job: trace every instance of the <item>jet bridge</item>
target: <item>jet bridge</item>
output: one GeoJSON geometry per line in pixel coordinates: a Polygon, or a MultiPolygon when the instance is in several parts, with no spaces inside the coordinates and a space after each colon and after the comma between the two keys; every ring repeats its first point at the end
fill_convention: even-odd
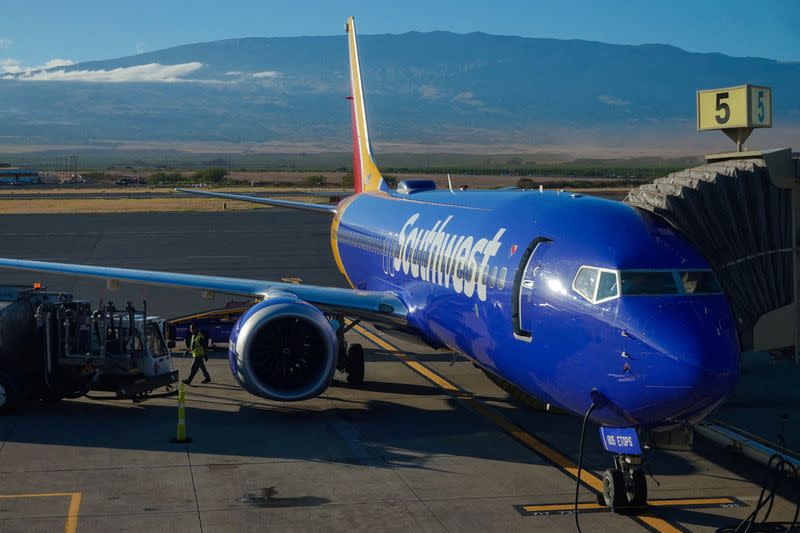
{"type": "Polygon", "coordinates": [[[798,248],[800,241],[800,155],[786,149],[726,153],[706,156],[707,164],[668,175],[629,192],[624,202],[663,218],[695,243],[712,265],[729,300],[738,326],[742,351],[775,349],[793,346],[795,360],[800,362],[800,260],[798,248]]]}

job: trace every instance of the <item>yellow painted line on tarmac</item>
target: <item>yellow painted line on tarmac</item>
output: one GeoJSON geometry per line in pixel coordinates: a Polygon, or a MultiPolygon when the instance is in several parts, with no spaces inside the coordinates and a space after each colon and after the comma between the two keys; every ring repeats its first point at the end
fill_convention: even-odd
{"type": "Polygon", "coordinates": [[[76,533],[80,506],[82,495],[78,492],[64,492],[60,493],[36,493],[14,494],[0,494],[0,499],[19,499],[34,498],[57,497],[69,497],[70,501],[64,531],[66,533],[76,533]]]}
{"type": "Polygon", "coordinates": [[[72,493],[67,517],[67,521],[65,525],[65,533],[76,533],[78,520],[79,511],[81,500],[81,493],[72,493]]]}
{"type": "Polygon", "coordinates": [[[736,503],[733,499],[726,497],[720,498],[705,498],[683,499],[669,499],[648,501],[648,504],[652,506],[685,506],[708,505],[723,505],[736,503]]]}
{"type": "MultiPolygon", "coordinates": [[[[353,329],[361,335],[384,350],[396,356],[402,362],[416,372],[454,396],[472,410],[494,423],[517,440],[551,463],[557,466],[574,479],[577,479],[577,467],[570,459],[547,445],[486,404],[403,352],[397,347],[360,325],[356,325],[353,329]]],[[[648,514],[630,516],[642,525],[660,533],[682,533],[686,530],[677,528],[665,520],[648,514]]],[[[592,473],[582,469],[580,481],[597,492],[602,494],[602,480],[592,473]]]]}
{"type": "MultiPolygon", "coordinates": [[[[707,498],[667,499],[648,500],[647,505],[654,507],[681,507],[702,506],[725,505],[738,503],[730,497],[720,497],[718,498],[710,497],[707,498]]],[[[525,505],[520,507],[527,512],[551,512],[570,511],[574,509],[574,503],[559,504],[525,505]]],[[[608,508],[602,505],[595,503],[579,503],[578,510],[607,510],[608,508]]]]}
{"type": "MultiPolygon", "coordinates": [[[[522,509],[527,512],[552,512],[569,511],[574,510],[574,504],[546,504],[544,505],[528,505],[522,506],[522,509]]],[[[607,507],[594,503],[578,503],[578,510],[604,510],[608,509],[607,507]]]]}
{"type": "MultiPolygon", "coordinates": [[[[354,327],[357,332],[383,349],[396,356],[405,364],[426,378],[449,392],[458,393],[457,398],[467,404],[471,409],[489,420],[526,446],[550,462],[561,468],[574,478],[577,478],[577,466],[565,456],[554,450],[498,412],[483,402],[462,391],[462,389],[400,351],[399,349],[373,333],[359,325],[354,327]]],[[[602,480],[590,472],[582,470],[581,481],[588,485],[598,492],[602,492],[602,480]]]]}
{"type": "Polygon", "coordinates": [[[410,358],[395,347],[376,335],[362,327],[357,325],[353,328],[363,336],[386,351],[399,358],[402,362],[440,387],[449,391],[458,392],[459,388],[437,374],[431,371],[426,367],[420,363],[410,358]]]}
{"type": "Polygon", "coordinates": [[[661,533],[685,533],[686,529],[681,529],[674,526],[665,520],[649,514],[642,514],[638,515],[632,516],[633,519],[641,522],[652,529],[661,533]]]}

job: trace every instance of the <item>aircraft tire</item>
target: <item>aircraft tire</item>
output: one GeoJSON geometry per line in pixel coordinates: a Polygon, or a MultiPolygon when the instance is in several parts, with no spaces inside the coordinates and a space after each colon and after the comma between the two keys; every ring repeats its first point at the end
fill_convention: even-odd
{"type": "Polygon", "coordinates": [[[634,469],[631,474],[631,482],[626,492],[627,500],[630,506],[637,507],[644,507],[647,503],[647,486],[645,474],[641,469],[634,469]]]}
{"type": "Polygon", "coordinates": [[[353,385],[360,385],[364,383],[365,365],[363,345],[355,343],[350,345],[347,351],[347,360],[346,364],[347,380],[348,384],[353,385]]]}
{"type": "Polygon", "coordinates": [[[622,509],[628,505],[626,494],[625,479],[623,473],[617,469],[606,469],[602,477],[603,491],[603,498],[605,506],[615,511],[622,509]]]}
{"type": "Polygon", "coordinates": [[[14,388],[11,383],[11,381],[0,374],[0,415],[5,415],[11,413],[16,406],[17,400],[17,395],[14,388]]]}

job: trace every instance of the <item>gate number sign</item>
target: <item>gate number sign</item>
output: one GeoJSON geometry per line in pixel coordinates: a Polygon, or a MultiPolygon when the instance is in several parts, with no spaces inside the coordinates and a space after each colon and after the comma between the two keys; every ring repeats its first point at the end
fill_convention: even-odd
{"type": "Polygon", "coordinates": [[[697,131],[721,129],[772,127],[772,109],[771,88],[746,84],[741,86],[718,89],[702,90],[697,92],[697,131]]]}

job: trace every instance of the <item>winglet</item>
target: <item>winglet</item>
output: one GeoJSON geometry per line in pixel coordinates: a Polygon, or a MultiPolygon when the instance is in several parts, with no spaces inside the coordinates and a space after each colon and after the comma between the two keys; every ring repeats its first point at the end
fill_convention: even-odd
{"type": "Polygon", "coordinates": [[[352,125],[354,169],[353,167],[354,185],[356,193],[371,191],[384,190],[388,188],[373,159],[368,130],[359,58],[357,49],[356,32],[353,17],[349,17],[346,24],[345,29],[348,35],[351,94],[350,99],[352,106],[352,125]]]}

